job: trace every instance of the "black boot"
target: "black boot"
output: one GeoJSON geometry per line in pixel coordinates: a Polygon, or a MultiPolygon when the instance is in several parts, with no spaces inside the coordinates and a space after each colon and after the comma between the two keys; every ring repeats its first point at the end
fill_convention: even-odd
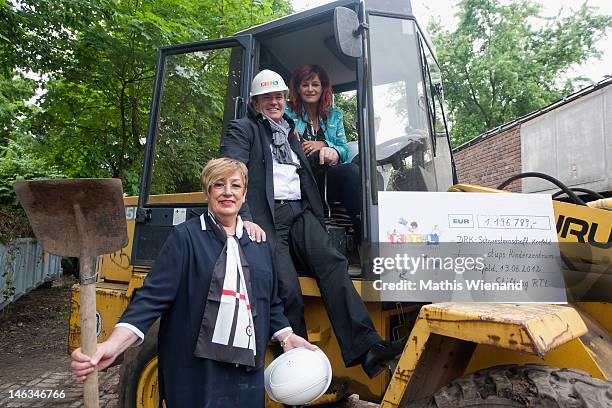
{"type": "Polygon", "coordinates": [[[392,342],[383,342],[375,343],[368,351],[365,355],[362,363],[362,367],[365,373],[371,378],[376,376],[389,366],[390,361],[396,358],[403,352],[407,339],[406,337],[392,342]]]}

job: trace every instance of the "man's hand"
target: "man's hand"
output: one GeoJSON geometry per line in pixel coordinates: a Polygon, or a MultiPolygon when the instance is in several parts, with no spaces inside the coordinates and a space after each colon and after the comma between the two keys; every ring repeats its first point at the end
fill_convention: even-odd
{"type": "Polygon", "coordinates": [[[303,347],[313,351],[317,349],[317,347],[309,342],[303,338],[292,332],[286,336],[284,341],[280,343],[284,343],[283,347],[283,351],[286,352],[294,348],[303,347]]]}
{"type": "Polygon", "coordinates": [[[91,358],[82,352],[81,348],[77,348],[71,355],[72,359],[70,366],[75,376],[77,382],[81,383],[86,380],[86,376],[93,372],[97,364],[98,372],[105,369],[111,365],[119,354],[119,351],[115,344],[106,341],[97,345],[96,351],[91,358]]]}
{"type": "Polygon", "coordinates": [[[338,153],[334,148],[328,147],[324,147],[320,149],[319,158],[320,165],[329,164],[327,165],[333,166],[337,164],[338,162],[339,157],[338,153]]]}
{"type": "Polygon", "coordinates": [[[310,155],[315,152],[323,148],[324,147],[328,147],[326,143],[322,141],[303,141],[302,146],[303,150],[306,155],[310,155]]]}
{"type": "Polygon", "coordinates": [[[257,224],[250,221],[244,221],[243,223],[251,240],[259,243],[266,241],[266,234],[264,230],[257,224]]]}

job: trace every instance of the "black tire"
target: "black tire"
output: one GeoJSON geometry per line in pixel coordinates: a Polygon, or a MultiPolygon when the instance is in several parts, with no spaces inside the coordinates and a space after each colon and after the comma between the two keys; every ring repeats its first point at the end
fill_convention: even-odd
{"type": "Polygon", "coordinates": [[[138,386],[142,373],[149,362],[157,357],[157,335],[159,327],[159,319],[151,328],[146,336],[144,341],[140,346],[129,349],[124,353],[124,361],[121,366],[119,383],[118,387],[120,407],[125,408],[135,408],[137,401],[137,394],[138,386]]]}
{"type": "Polygon", "coordinates": [[[491,407],[500,408],[505,407],[570,408],[612,408],[612,383],[593,378],[581,370],[560,368],[538,365],[509,365],[484,369],[453,381],[424,400],[402,404],[402,408],[446,408],[491,407]]]}

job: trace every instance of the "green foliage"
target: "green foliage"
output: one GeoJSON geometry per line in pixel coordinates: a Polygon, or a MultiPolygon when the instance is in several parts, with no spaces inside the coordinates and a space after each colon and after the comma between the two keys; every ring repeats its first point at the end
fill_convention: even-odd
{"type": "Polygon", "coordinates": [[[62,178],[63,174],[53,167],[48,165],[40,159],[34,158],[27,153],[25,148],[14,141],[10,140],[6,147],[0,147],[0,242],[7,243],[11,242],[14,238],[31,236],[31,231],[25,213],[18,200],[12,186],[16,181],[43,178],[62,178]]]}
{"type": "Polygon", "coordinates": [[[5,208],[14,209],[19,209],[20,205],[13,191],[12,185],[15,181],[45,178],[62,178],[63,174],[56,168],[48,165],[42,160],[29,155],[24,147],[13,141],[10,141],[6,147],[0,147],[0,206],[5,208]]]}
{"type": "MultiPolygon", "coordinates": [[[[151,192],[157,194],[199,191],[199,175],[201,171],[201,165],[218,155],[229,69],[228,63],[231,53],[230,48],[210,51],[192,53],[169,57],[166,64],[166,74],[164,84],[164,93],[161,100],[156,147],[156,156],[153,169],[151,192]]],[[[239,57],[240,53],[236,50],[235,54],[239,57]]]]}
{"type": "Polygon", "coordinates": [[[358,137],[357,120],[357,96],[355,92],[336,94],[334,97],[334,102],[343,115],[345,132],[347,140],[347,142],[356,141],[358,137]]]}
{"type": "Polygon", "coordinates": [[[450,112],[450,118],[454,124],[451,134],[453,145],[458,146],[483,132],[538,109],[573,91],[577,83],[585,78],[571,78],[561,84],[559,79],[567,73],[569,68],[599,54],[594,43],[605,35],[612,22],[612,17],[596,15],[594,9],[584,4],[569,17],[545,19],[540,17],[541,5],[527,0],[516,0],[506,5],[500,0],[461,0],[458,5],[459,24],[454,32],[448,32],[436,22],[429,23],[429,30],[433,37],[442,71],[444,91],[450,112]]]}
{"type": "MultiPolygon", "coordinates": [[[[157,49],[162,46],[198,41],[232,35],[245,28],[290,13],[290,0],[149,0],[16,0],[9,5],[2,3],[1,10],[0,37],[3,41],[0,50],[0,60],[14,69],[33,70],[40,78],[38,85],[44,92],[40,99],[39,110],[29,112],[26,133],[31,135],[30,152],[45,162],[54,164],[66,175],[72,177],[118,177],[123,179],[125,193],[137,194],[138,190],[155,68],[157,49]]],[[[202,149],[208,149],[197,142],[202,133],[220,132],[217,116],[200,109],[208,101],[217,113],[223,105],[221,93],[210,89],[199,105],[185,106],[181,118],[201,116],[200,123],[183,135],[175,155],[159,168],[166,168],[160,179],[176,181],[173,173],[199,171],[202,149]]],[[[164,89],[164,96],[177,102],[182,95],[172,95],[172,90],[164,89]]],[[[219,63],[207,78],[218,77],[223,65],[219,63]]],[[[193,93],[191,100],[195,101],[203,93],[193,93]]],[[[12,121],[20,115],[16,112],[10,114],[12,121]]],[[[178,122],[181,117],[171,118],[178,122]]]]}
{"type": "Polygon", "coordinates": [[[9,139],[13,139],[25,134],[27,131],[28,118],[36,111],[36,107],[26,102],[35,95],[35,91],[36,85],[34,81],[16,73],[8,73],[8,77],[0,72],[0,146],[6,145],[9,139]]]}

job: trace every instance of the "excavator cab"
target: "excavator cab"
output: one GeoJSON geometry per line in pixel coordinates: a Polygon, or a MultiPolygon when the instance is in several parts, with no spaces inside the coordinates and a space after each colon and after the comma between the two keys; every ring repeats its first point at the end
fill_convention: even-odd
{"type": "Polygon", "coordinates": [[[261,70],[270,69],[279,73],[288,84],[292,72],[301,65],[311,63],[322,65],[330,76],[337,107],[343,111],[349,144],[349,161],[359,166],[361,195],[360,227],[352,226],[337,203],[327,199],[325,188],[321,186],[329,231],[342,246],[338,247],[351,261],[351,275],[360,276],[360,258],[355,256],[356,247],[350,242],[378,242],[378,192],[383,191],[446,191],[456,180],[443,105],[440,71],[434,52],[413,15],[409,1],[364,0],[343,0],[282,18],[238,33],[233,37],[165,47],[159,51],[139,200],[136,212],[136,226],[132,262],[137,265],[150,265],[173,225],[200,213],[203,207],[201,195],[184,195],[198,191],[200,166],[218,154],[220,141],[229,121],[246,115],[251,79],[261,70]],[[176,194],[174,202],[167,194],[176,194]],[[167,196],[161,204],[159,195],[167,196]],[[353,236],[359,230],[361,237],[353,236]]]}

